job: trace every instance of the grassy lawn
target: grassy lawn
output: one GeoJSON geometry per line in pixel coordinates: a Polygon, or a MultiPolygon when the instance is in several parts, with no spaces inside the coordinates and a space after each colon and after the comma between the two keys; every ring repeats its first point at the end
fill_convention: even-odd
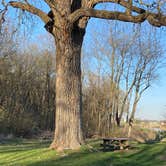
{"type": "MultiPolygon", "coordinates": [[[[80,151],[69,151],[64,154],[59,154],[52,150],[48,150],[49,143],[48,141],[30,140],[14,140],[12,141],[4,142],[0,143],[0,166],[166,166],[166,143],[144,144],[136,144],[131,150],[125,151],[104,152],[100,150],[96,151],[92,151],[84,145],[80,151]]],[[[99,142],[91,142],[90,144],[98,149],[99,142]]]]}

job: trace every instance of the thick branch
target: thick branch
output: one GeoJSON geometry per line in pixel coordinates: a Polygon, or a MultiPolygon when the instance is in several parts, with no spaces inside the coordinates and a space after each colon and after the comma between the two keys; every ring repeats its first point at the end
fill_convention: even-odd
{"type": "Polygon", "coordinates": [[[80,9],[70,15],[68,19],[69,19],[69,21],[73,23],[79,19],[79,18],[84,16],[91,17],[106,19],[117,20],[128,22],[139,23],[143,22],[147,18],[147,14],[145,13],[141,14],[137,16],[132,16],[126,15],[126,13],[114,11],[114,12],[104,10],[100,10],[92,9],[86,8],[88,9],[80,9]]]}
{"type": "Polygon", "coordinates": [[[15,8],[18,8],[26,11],[38,16],[39,17],[40,17],[43,22],[44,20],[45,25],[46,24],[50,21],[52,20],[47,16],[47,14],[46,13],[39,9],[29,4],[21,3],[23,2],[10,1],[9,4],[10,5],[15,8]]]}
{"type": "Polygon", "coordinates": [[[86,16],[86,17],[90,17],[106,19],[117,20],[127,22],[137,23],[141,23],[145,21],[145,20],[149,20],[147,21],[154,26],[160,27],[161,26],[166,26],[166,16],[160,16],[157,14],[147,12],[140,14],[136,16],[129,15],[123,12],[111,11],[103,10],[99,10],[87,8],[82,8],[77,10],[71,14],[70,14],[68,18],[71,23],[73,23],[79,19],[80,18],[86,16]]]}
{"type": "Polygon", "coordinates": [[[138,7],[132,6],[131,5],[129,2],[122,0],[92,0],[88,3],[90,4],[86,7],[93,7],[98,4],[101,3],[109,2],[118,4],[124,7],[133,11],[134,12],[141,14],[146,12],[147,11],[143,9],[138,7]]]}
{"type": "Polygon", "coordinates": [[[50,7],[51,9],[53,6],[53,2],[50,0],[44,0],[50,7]]]}
{"type": "Polygon", "coordinates": [[[154,14],[152,13],[151,15],[150,13],[147,19],[150,24],[154,26],[160,27],[161,26],[166,26],[166,16],[162,15],[154,14]]]}

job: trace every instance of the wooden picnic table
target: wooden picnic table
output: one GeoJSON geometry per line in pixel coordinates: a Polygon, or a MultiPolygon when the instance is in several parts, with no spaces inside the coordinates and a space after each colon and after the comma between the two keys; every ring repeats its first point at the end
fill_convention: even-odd
{"type": "Polygon", "coordinates": [[[103,146],[104,150],[109,149],[114,149],[112,150],[119,149],[125,149],[129,147],[128,142],[128,141],[131,139],[126,137],[122,138],[118,138],[114,137],[116,138],[103,138],[103,144],[100,145],[103,146]]]}

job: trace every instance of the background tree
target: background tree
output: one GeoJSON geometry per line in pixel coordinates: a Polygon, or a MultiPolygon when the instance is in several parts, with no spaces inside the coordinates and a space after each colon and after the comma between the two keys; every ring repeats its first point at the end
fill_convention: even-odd
{"type": "MultiPolygon", "coordinates": [[[[94,34],[93,41],[88,52],[89,53],[83,56],[89,60],[87,61],[85,61],[87,67],[84,69],[85,76],[86,82],[85,89],[83,89],[83,94],[86,93],[84,103],[87,97],[85,105],[84,111],[88,111],[85,115],[87,114],[87,119],[91,117],[91,121],[89,123],[85,118],[85,123],[93,126],[95,132],[103,136],[107,136],[111,133],[112,135],[113,126],[120,125],[120,124],[124,125],[124,117],[128,123],[128,121],[132,116],[134,114],[132,110],[136,110],[139,99],[134,98],[136,87],[140,87],[136,90],[141,94],[152,85],[156,81],[158,74],[159,69],[163,64],[163,58],[164,60],[163,51],[160,42],[157,37],[158,35],[154,29],[147,28],[146,31],[144,27],[136,26],[134,27],[135,32],[129,34],[124,32],[126,25],[121,25],[121,27],[117,27],[117,23],[111,23],[111,27],[107,33],[107,37],[100,36],[100,32],[95,32],[94,34]],[[102,134],[98,129],[98,125],[102,127],[102,134]],[[93,121],[93,117],[97,117],[95,119],[96,122],[93,121]],[[103,118],[99,117],[101,113],[103,118]],[[100,122],[96,120],[100,118],[100,122]],[[89,61],[89,68],[88,65],[88,61],[89,61]],[[118,36],[116,35],[118,32],[118,36]],[[99,93],[96,91],[100,91],[99,93]],[[103,105],[104,107],[100,107],[103,105]],[[95,111],[95,115],[93,114],[95,111]]],[[[140,100],[141,95],[137,94],[140,100]]],[[[129,26],[127,26],[129,32],[133,27],[129,30],[129,26]]],[[[107,22],[107,28],[109,25],[107,22]]],[[[94,131],[88,131],[92,133],[94,131]]]]}
{"type": "Polygon", "coordinates": [[[54,83],[55,75],[55,71],[51,62],[55,60],[52,56],[52,50],[46,50],[41,53],[37,47],[33,45],[29,46],[28,51],[22,51],[17,47],[17,43],[13,41],[13,37],[8,29],[4,29],[5,31],[3,36],[2,41],[5,47],[2,46],[1,52],[0,63],[0,93],[0,109],[1,107],[0,116],[0,133],[8,134],[12,134],[16,136],[27,137],[37,134],[44,130],[53,130],[54,126],[54,113],[55,107],[54,103],[55,97],[54,83]]]}

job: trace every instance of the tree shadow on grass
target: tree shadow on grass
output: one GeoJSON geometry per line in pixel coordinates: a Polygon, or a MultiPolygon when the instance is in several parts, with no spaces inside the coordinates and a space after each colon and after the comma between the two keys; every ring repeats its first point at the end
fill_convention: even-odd
{"type": "MultiPolygon", "coordinates": [[[[2,142],[4,143],[0,143],[0,166],[2,165],[6,166],[7,165],[13,165],[13,163],[19,163],[19,161],[23,161],[24,163],[24,160],[30,159],[35,156],[36,156],[36,159],[41,153],[43,154],[48,152],[48,150],[47,148],[50,142],[46,141],[32,140],[18,139],[20,140],[6,140],[2,142]]],[[[16,164],[14,165],[18,165],[20,164],[16,164]]]]}
{"type": "MultiPolygon", "coordinates": [[[[35,141],[31,140],[31,141],[27,140],[22,142],[15,142],[3,144],[0,145],[0,153],[3,157],[0,156],[1,160],[0,161],[0,165],[15,165],[22,166],[20,165],[30,166],[166,166],[166,145],[158,143],[150,144],[139,144],[134,148],[127,151],[126,150],[120,151],[109,152],[97,151],[93,152],[89,150],[89,149],[85,147],[81,150],[76,152],[69,151],[66,156],[56,155],[56,152],[47,149],[49,142],[41,142],[37,140],[35,141]]],[[[96,143],[99,144],[98,142],[93,143],[96,149],[96,143]]]]}
{"type": "Polygon", "coordinates": [[[58,158],[53,158],[55,159],[46,160],[29,164],[27,165],[30,166],[107,166],[109,162],[110,164],[111,162],[111,158],[107,156],[105,156],[99,152],[99,154],[96,152],[76,152],[78,153],[73,153],[67,156],[58,158]]]}
{"type": "Polygon", "coordinates": [[[28,164],[28,166],[164,166],[166,165],[166,161],[164,160],[160,160],[160,156],[165,155],[166,155],[166,149],[163,145],[157,144],[153,144],[155,145],[145,145],[140,148],[141,149],[136,150],[109,152],[87,152],[89,151],[83,152],[76,152],[60,158],[53,158],[46,160],[41,161],[28,164]]]}
{"type": "Polygon", "coordinates": [[[49,146],[50,142],[51,141],[35,141],[25,140],[19,139],[21,140],[14,140],[14,141],[12,140],[6,141],[2,143],[0,143],[0,154],[9,153],[22,152],[26,151],[33,150],[41,148],[45,148],[49,146]]]}
{"type": "Polygon", "coordinates": [[[113,158],[113,162],[115,165],[122,166],[156,166],[166,166],[166,160],[163,160],[164,155],[166,159],[166,146],[165,146],[162,144],[145,144],[143,145],[138,145],[143,147],[140,148],[140,149],[133,153],[129,154],[126,153],[126,154],[120,156],[123,158],[122,160],[118,158],[113,158]],[[119,161],[121,160],[123,162],[118,162],[119,159],[119,161]]]}
{"type": "Polygon", "coordinates": [[[26,151],[19,153],[14,153],[14,154],[10,156],[9,154],[8,158],[6,155],[7,159],[6,161],[5,158],[2,157],[0,161],[0,166],[15,165],[21,166],[22,165],[27,165],[25,164],[19,164],[22,163],[27,162],[27,159],[30,159],[34,157],[35,155],[37,159],[38,157],[41,153],[45,154],[43,153],[47,154],[48,150],[49,149],[44,149],[46,150],[38,151],[35,150],[31,151],[26,151]]]}

